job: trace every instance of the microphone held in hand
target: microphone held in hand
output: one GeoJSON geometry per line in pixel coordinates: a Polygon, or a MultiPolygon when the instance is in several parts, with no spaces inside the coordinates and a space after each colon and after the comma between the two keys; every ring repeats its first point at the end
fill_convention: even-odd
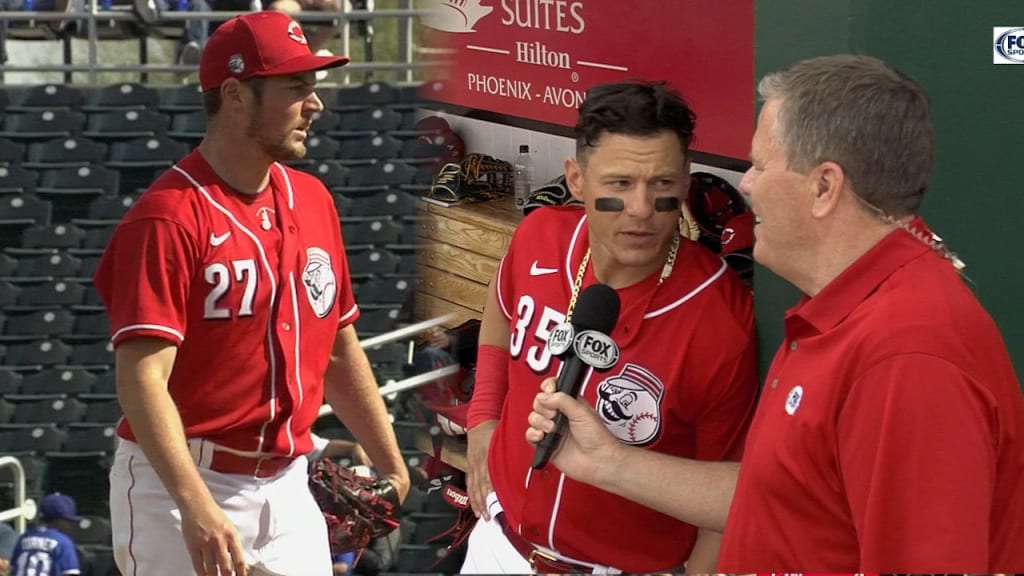
{"type": "MultiPolygon", "coordinates": [[[[552,331],[548,345],[551,353],[564,359],[556,381],[556,391],[575,397],[579,392],[587,366],[602,370],[612,367],[617,362],[619,354],[618,347],[609,335],[617,324],[620,308],[620,300],[615,290],[605,284],[594,284],[584,289],[580,294],[570,324],[563,324],[552,331]]],[[[560,412],[555,415],[555,431],[546,434],[536,447],[532,468],[539,469],[546,465],[559,445],[567,423],[565,415],[560,412]]]]}

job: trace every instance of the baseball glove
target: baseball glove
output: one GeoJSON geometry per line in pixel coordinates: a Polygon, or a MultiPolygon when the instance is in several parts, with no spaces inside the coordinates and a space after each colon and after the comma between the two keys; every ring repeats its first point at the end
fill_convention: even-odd
{"type": "Polygon", "coordinates": [[[321,458],[312,463],[309,485],[315,499],[326,519],[332,554],[362,550],[372,540],[392,532],[399,526],[401,509],[397,492],[391,482],[358,475],[348,468],[337,466],[331,459],[321,458]]]}

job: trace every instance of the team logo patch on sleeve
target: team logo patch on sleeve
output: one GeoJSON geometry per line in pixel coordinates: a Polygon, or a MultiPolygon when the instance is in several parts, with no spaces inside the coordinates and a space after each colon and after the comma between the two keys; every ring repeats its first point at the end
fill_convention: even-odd
{"type": "Polygon", "coordinates": [[[302,278],[310,304],[316,314],[320,318],[326,317],[331,310],[336,300],[337,292],[337,285],[335,276],[328,253],[319,247],[309,247],[307,251],[307,261],[302,278]]]}
{"type": "Polygon", "coordinates": [[[610,377],[601,382],[597,389],[598,396],[596,410],[610,432],[623,443],[642,446],[655,442],[660,432],[661,422],[661,403],[664,393],[664,385],[656,376],[647,370],[634,364],[627,364],[619,374],[610,377]]]}

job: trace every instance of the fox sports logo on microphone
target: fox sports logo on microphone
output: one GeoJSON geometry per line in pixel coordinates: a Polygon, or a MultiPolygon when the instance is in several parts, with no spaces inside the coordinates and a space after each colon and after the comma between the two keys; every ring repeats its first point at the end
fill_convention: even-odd
{"type": "Polygon", "coordinates": [[[1024,64],[1024,27],[993,27],[994,47],[993,64],[1024,64]]]}

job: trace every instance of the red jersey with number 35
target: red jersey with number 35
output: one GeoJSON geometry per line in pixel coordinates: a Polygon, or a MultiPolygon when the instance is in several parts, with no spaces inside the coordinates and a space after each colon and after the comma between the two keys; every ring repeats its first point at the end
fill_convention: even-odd
{"type": "MultiPolygon", "coordinates": [[[[276,163],[271,166],[268,188],[253,196],[237,193],[221,180],[197,150],[157,179],[121,221],[103,255],[93,281],[109,313],[114,346],[135,337],[161,337],[179,347],[168,386],[189,438],[204,438],[237,450],[286,455],[304,454],[312,448],[309,430],[323,401],[323,378],[337,331],[355,321],[359,313],[353,298],[338,216],[331,197],[319,179],[276,163]]],[[[124,438],[135,439],[129,426],[123,419],[117,432],[124,438]]]]}
{"type": "MultiPolygon", "coordinates": [[[[543,379],[556,374],[561,362],[552,356],[546,343],[552,329],[564,321],[575,278],[589,243],[586,217],[581,209],[548,207],[536,210],[519,225],[499,268],[495,284],[498,305],[510,324],[509,388],[488,454],[490,479],[511,526],[532,543],[558,551],[569,558],[614,567],[630,573],[662,571],[677,568],[688,558],[697,533],[696,528],[607,491],[567,478],[552,464],[538,471],[530,468],[535,449],[524,440],[531,405],[543,379]]],[[[620,442],[672,455],[703,460],[739,460],[757,393],[756,348],[750,292],[719,258],[696,243],[682,239],[671,275],[659,286],[660,270],[634,285],[618,290],[622,309],[611,336],[621,351],[615,364],[605,371],[586,370],[579,396],[593,406],[606,427],[620,442]]],[[[592,266],[588,266],[581,287],[596,283],[592,266]]]]}

